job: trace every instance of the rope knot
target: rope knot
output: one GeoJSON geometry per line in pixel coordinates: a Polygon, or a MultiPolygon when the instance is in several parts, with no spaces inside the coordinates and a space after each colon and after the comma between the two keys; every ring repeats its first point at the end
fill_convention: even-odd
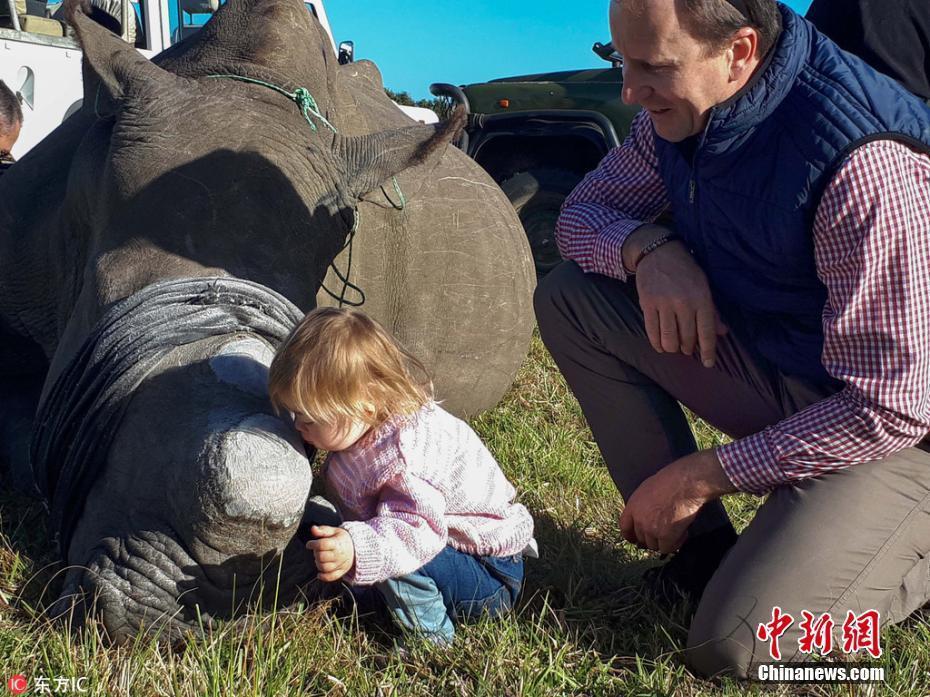
{"type": "Polygon", "coordinates": [[[298,87],[294,92],[294,100],[302,110],[316,110],[317,108],[314,98],[306,88],[298,87]]]}
{"type": "Polygon", "coordinates": [[[312,130],[317,131],[316,127],[310,118],[310,114],[317,112],[317,106],[315,101],[310,92],[306,88],[298,87],[293,93],[292,98],[301,110],[312,130]]]}

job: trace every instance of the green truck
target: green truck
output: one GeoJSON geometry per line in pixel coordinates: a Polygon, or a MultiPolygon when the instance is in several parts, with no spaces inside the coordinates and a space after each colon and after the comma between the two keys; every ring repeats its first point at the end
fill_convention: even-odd
{"type": "Polygon", "coordinates": [[[464,105],[469,115],[465,132],[458,144],[486,170],[502,188],[516,209],[528,237],[538,274],[543,275],[560,261],[554,238],[554,226],[562,201],[588,171],[592,170],[609,150],[622,142],[638,109],[621,102],[622,60],[609,44],[596,43],[592,50],[611,65],[604,68],[558,72],[505,78],[459,87],[443,83],[431,85],[432,94],[464,105]]]}

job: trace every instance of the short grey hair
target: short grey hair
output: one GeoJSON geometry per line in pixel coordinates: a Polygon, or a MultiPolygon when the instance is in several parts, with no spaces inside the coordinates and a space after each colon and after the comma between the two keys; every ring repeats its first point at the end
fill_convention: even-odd
{"type": "MultiPolygon", "coordinates": [[[[782,30],[781,14],[778,8],[776,0],[743,0],[735,4],[727,0],[675,0],[677,9],[688,31],[705,46],[708,52],[715,52],[724,48],[735,32],[744,27],[751,27],[756,30],[759,37],[758,49],[759,57],[766,55],[778,38],[782,30]],[[737,9],[737,4],[744,9],[737,9]]],[[[651,0],[611,0],[618,5],[627,5],[637,12],[643,11],[651,0]]]]}
{"type": "Polygon", "coordinates": [[[746,26],[754,28],[759,36],[758,49],[759,57],[765,56],[777,40],[782,30],[781,14],[775,0],[743,0],[739,3],[745,10],[745,14],[728,0],[675,0],[681,11],[681,15],[690,32],[711,50],[718,50],[723,48],[736,31],[746,26]]]}

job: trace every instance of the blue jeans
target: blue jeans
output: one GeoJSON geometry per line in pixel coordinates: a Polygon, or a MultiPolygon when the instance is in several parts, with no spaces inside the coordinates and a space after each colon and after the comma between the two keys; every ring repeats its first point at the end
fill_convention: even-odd
{"type": "Polygon", "coordinates": [[[374,585],[395,621],[404,629],[418,633],[437,644],[450,644],[454,636],[453,620],[475,619],[486,613],[494,618],[511,610],[516,601],[522,586],[524,571],[522,554],[505,557],[473,556],[446,546],[436,557],[419,569],[407,575],[389,579],[374,585]]]}

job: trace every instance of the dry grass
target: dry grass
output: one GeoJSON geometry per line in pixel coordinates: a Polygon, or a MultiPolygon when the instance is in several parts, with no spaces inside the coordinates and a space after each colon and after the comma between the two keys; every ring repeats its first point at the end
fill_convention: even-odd
{"type": "MultiPolygon", "coordinates": [[[[668,614],[639,591],[639,576],[653,559],[619,541],[617,521],[621,504],[575,401],[537,339],[514,387],[500,406],[474,422],[536,518],[542,557],[528,563],[527,587],[520,608],[511,618],[461,627],[454,649],[446,651],[419,646],[403,659],[391,650],[391,637],[368,620],[336,618],[326,607],[298,607],[252,618],[244,630],[225,629],[191,641],[175,652],[145,640],[123,648],[106,647],[99,629],[92,624],[76,635],[42,620],[41,610],[56,588],[41,508],[0,492],[0,661],[8,675],[86,677],[91,694],[130,695],[489,695],[738,695],[751,689],[735,682],[709,683],[692,676],[684,666],[680,653],[687,635],[684,612],[668,614]]],[[[886,633],[888,682],[879,688],[833,687],[765,688],[766,694],[930,694],[927,672],[930,632],[924,620],[913,620],[886,633]]],[[[757,503],[749,497],[734,497],[727,505],[738,526],[746,525],[757,503]]],[[[692,422],[702,446],[718,442],[720,435],[698,420],[692,422]]]]}

